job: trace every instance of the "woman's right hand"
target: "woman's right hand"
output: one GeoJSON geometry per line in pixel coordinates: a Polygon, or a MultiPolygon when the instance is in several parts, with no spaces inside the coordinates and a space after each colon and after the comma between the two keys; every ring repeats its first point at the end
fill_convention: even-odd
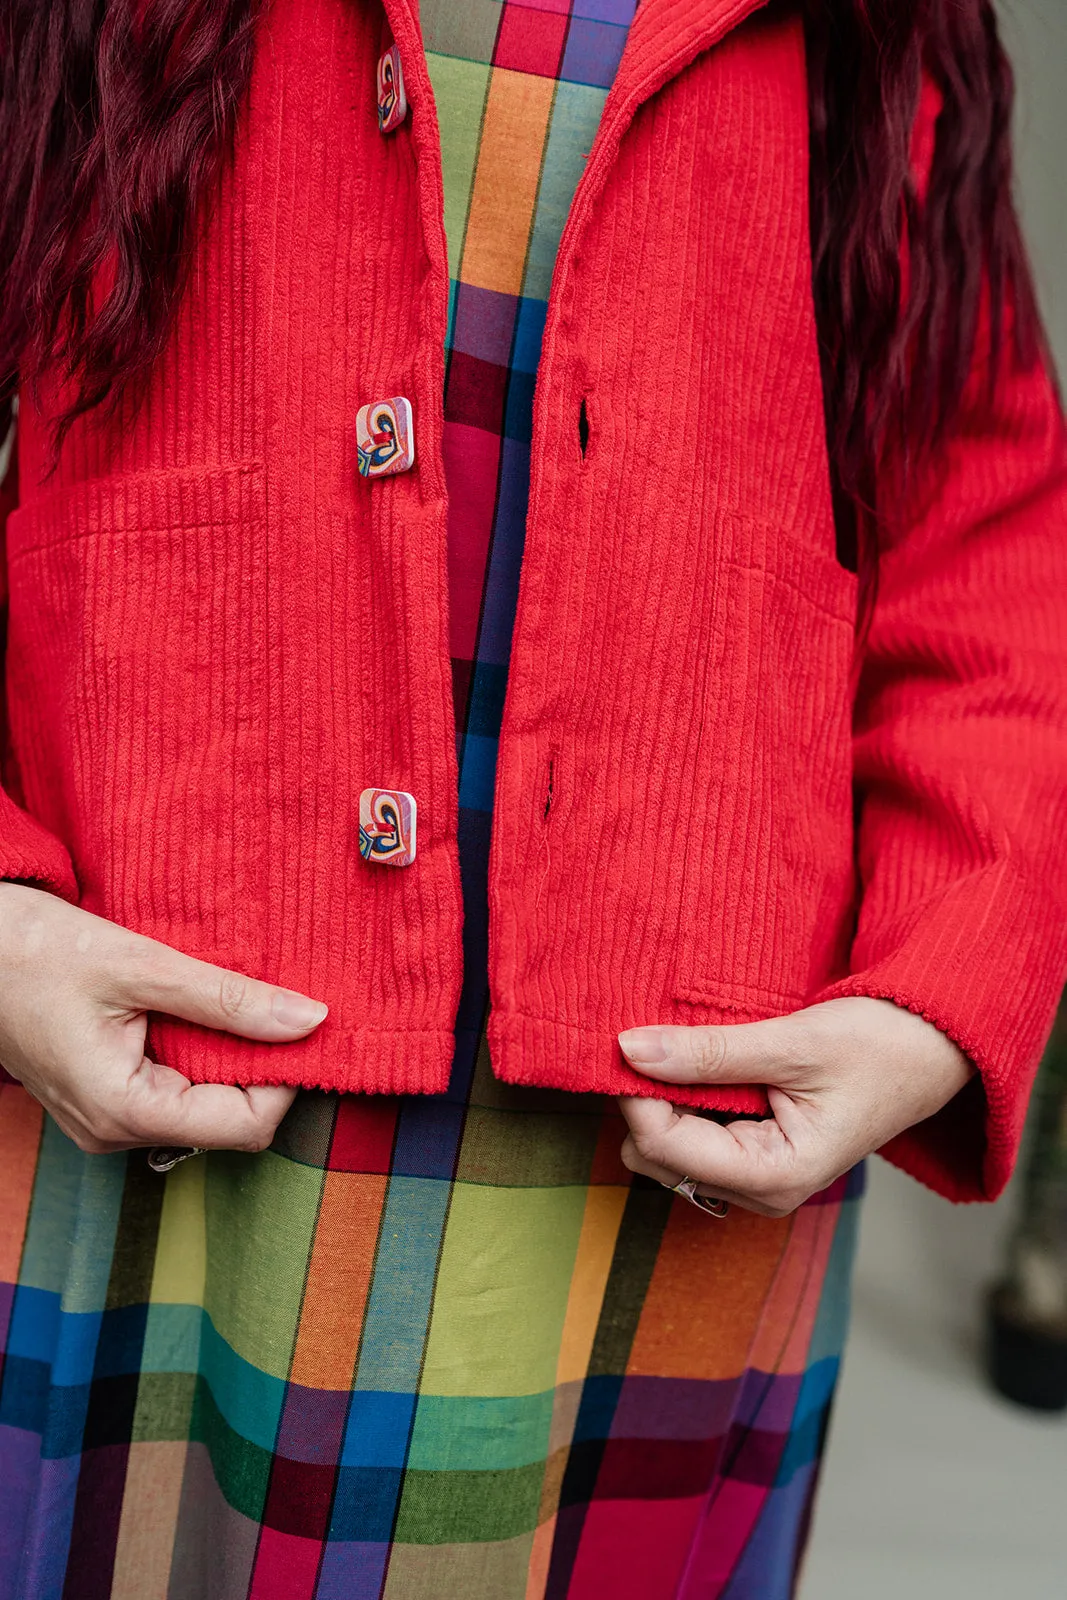
{"type": "Polygon", "coordinates": [[[176,1071],[147,1059],[144,1053],[148,1011],[159,1012],[250,1039],[281,1042],[303,1038],[325,1018],[327,1008],[318,1001],[193,958],[66,903],[44,890],[0,881],[0,1064],[46,1108],[61,1128],[84,1152],[105,1153],[140,1146],[186,1146],[254,1151],[265,1149],[294,1097],[296,1088],[276,1085],[242,1087],[193,1083],[176,1071]]]}

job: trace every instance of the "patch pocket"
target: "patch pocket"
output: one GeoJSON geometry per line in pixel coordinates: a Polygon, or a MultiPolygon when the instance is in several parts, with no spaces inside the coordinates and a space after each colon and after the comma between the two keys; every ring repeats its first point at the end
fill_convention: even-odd
{"type": "Polygon", "coordinates": [[[124,924],[202,954],[224,950],[227,963],[259,947],[262,855],[256,846],[255,817],[266,801],[268,615],[265,480],[262,465],[142,474],[79,485],[18,510],[8,522],[9,605],[7,673],[11,744],[28,806],[72,844],[84,905],[124,924]]]}
{"type": "Polygon", "coordinates": [[[692,781],[675,970],[676,998],[753,1015],[796,1009],[841,962],[849,937],[853,894],[850,672],[853,652],[857,581],[823,546],[748,518],[732,516],[725,531],[723,641],[720,657],[710,666],[692,781]]]}

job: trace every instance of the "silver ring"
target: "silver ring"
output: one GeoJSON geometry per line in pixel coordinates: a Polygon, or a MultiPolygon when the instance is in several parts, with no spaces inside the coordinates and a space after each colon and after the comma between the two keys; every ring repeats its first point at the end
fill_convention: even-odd
{"type": "Polygon", "coordinates": [[[679,1194],[704,1213],[722,1219],[729,1213],[729,1203],[723,1200],[701,1195],[696,1192],[698,1180],[685,1176],[674,1186],[664,1184],[671,1192],[679,1194]]]}
{"type": "Polygon", "coordinates": [[[165,1174],[172,1170],[177,1164],[189,1158],[206,1152],[206,1147],[155,1147],[149,1153],[147,1158],[149,1169],[160,1174],[165,1174]]]}

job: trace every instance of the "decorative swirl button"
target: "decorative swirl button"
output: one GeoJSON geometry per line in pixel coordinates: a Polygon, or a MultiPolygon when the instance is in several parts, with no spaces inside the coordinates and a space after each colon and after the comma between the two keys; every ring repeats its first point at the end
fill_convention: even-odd
{"type": "Polygon", "coordinates": [[[415,797],[408,792],[368,787],[362,791],[359,800],[359,847],[361,856],[368,862],[398,866],[408,866],[415,860],[417,808],[415,797]]]}
{"type": "Polygon", "coordinates": [[[359,407],[356,419],[356,429],[359,473],[366,478],[379,478],[410,470],[414,463],[415,453],[412,410],[410,402],[404,397],[395,397],[359,407]]]}
{"type": "Polygon", "coordinates": [[[406,119],[408,108],[399,51],[395,43],[382,55],[377,64],[377,101],[379,129],[384,135],[393,131],[406,119]]]}

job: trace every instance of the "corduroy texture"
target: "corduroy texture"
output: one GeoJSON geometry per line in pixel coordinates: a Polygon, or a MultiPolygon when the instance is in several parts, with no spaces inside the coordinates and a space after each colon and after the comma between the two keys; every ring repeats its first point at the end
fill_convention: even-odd
{"type": "MultiPolygon", "coordinates": [[[[1067,767],[1067,460],[1057,406],[1044,373],[1003,382],[996,417],[954,445],[940,493],[887,560],[851,744],[849,675],[856,580],[836,565],[809,268],[804,44],[796,20],[752,17],[753,0],[647,0],[638,13],[566,226],[554,277],[535,403],[530,513],[497,773],[490,884],[493,1067],[507,1079],[605,1091],[657,1092],[622,1066],[614,1034],[631,1023],[736,1020],[791,1009],[828,992],[879,993],[921,1011],[963,1044],[983,1071],[988,1115],[967,1099],[893,1147],[893,1158],[954,1197],[996,1193],[1009,1171],[1028,1087],[1067,966],[1063,775],[1067,767]],[[853,869],[853,778],[860,800],[857,879],[853,869]]],[[[57,842],[16,821],[2,869],[21,876],[34,852],[44,880],[69,889],[68,850],[87,906],[198,954],[309,990],[332,1005],[329,1020],[306,1044],[264,1048],[170,1023],[153,1028],[153,1049],[193,1078],[274,1079],[375,1090],[435,1090],[445,1084],[460,972],[454,733],[448,681],[441,392],[447,281],[435,112],[411,0],[385,6],[406,66],[412,117],[383,141],[366,90],[388,29],[374,8],[335,0],[277,0],[267,19],[237,164],[211,217],[184,313],[141,414],[78,427],[52,485],[39,486],[40,449],[24,440],[23,507],[9,523],[9,697],[14,792],[57,842]],[[420,802],[420,859],[410,871],[374,869],[358,859],[354,800],[367,783],[409,788],[420,802]],[[352,421],[359,403],[399,392],[413,399],[419,450],[416,471],[381,484],[356,480],[352,421]]],[[[761,1094],[692,1092],[704,1104],[760,1106],[761,1094]]]]}

